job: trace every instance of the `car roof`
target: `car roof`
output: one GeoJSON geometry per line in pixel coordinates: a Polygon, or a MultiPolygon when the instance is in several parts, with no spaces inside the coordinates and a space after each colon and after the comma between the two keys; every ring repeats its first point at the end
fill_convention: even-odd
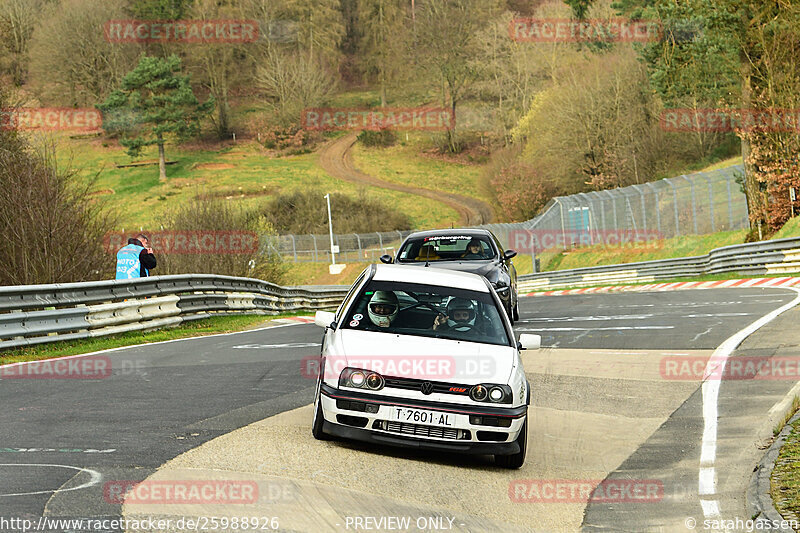
{"type": "Polygon", "coordinates": [[[424,237],[446,236],[467,235],[472,235],[491,236],[491,232],[489,230],[480,228],[456,228],[452,229],[429,230],[416,232],[409,235],[405,239],[424,237]]]}
{"type": "Polygon", "coordinates": [[[475,274],[430,267],[377,264],[375,274],[372,279],[378,281],[392,281],[414,283],[484,292],[490,292],[483,277],[475,274]]]}

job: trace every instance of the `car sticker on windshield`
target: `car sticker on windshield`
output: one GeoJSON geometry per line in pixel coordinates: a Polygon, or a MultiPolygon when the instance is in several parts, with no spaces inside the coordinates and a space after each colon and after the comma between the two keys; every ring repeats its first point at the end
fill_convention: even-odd
{"type": "Polygon", "coordinates": [[[359,321],[363,319],[363,315],[361,314],[354,314],[352,318],[355,321],[359,321]]]}
{"type": "Polygon", "coordinates": [[[349,323],[350,327],[357,327],[360,323],[360,321],[358,320],[353,320],[349,323]]]}

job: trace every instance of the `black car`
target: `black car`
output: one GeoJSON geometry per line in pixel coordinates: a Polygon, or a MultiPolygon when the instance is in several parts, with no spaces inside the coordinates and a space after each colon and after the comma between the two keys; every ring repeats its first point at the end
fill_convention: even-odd
{"type": "Polygon", "coordinates": [[[512,323],[519,319],[517,284],[517,273],[511,259],[518,254],[513,250],[504,250],[496,236],[488,229],[461,229],[433,230],[413,233],[404,240],[395,259],[388,255],[381,256],[381,262],[416,266],[442,268],[473,273],[484,276],[492,285],[502,301],[512,323]]]}

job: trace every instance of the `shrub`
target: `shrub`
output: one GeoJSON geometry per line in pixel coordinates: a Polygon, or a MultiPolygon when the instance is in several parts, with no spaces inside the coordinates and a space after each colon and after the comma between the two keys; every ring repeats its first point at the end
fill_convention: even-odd
{"type": "Polygon", "coordinates": [[[174,253],[158,250],[154,242],[154,252],[158,260],[157,275],[197,273],[252,277],[257,277],[273,283],[281,283],[284,272],[284,266],[279,256],[269,245],[269,235],[275,233],[264,217],[234,206],[222,199],[207,196],[197,198],[173,211],[165,213],[164,220],[165,231],[181,233],[185,232],[189,237],[196,234],[222,232],[244,232],[256,236],[256,242],[252,249],[246,246],[230,246],[217,252],[193,253],[181,253],[186,250],[178,250],[174,253]]]}
{"type": "MultiPolygon", "coordinates": [[[[331,206],[334,231],[338,233],[363,233],[411,229],[411,221],[407,216],[396,209],[388,206],[363,192],[356,198],[340,193],[331,193],[331,206]]],[[[323,192],[313,190],[282,194],[275,197],[263,207],[262,211],[266,219],[280,234],[326,234],[328,230],[328,219],[326,202],[323,192]]]]}
{"type": "Polygon", "coordinates": [[[363,145],[370,147],[386,147],[393,146],[397,140],[397,135],[392,129],[379,129],[377,130],[365,130],[360,133],[357,138],[363,145]]]}

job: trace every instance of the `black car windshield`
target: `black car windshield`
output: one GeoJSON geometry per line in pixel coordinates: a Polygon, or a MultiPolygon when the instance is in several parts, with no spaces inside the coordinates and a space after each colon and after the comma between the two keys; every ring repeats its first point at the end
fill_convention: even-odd
{"type": "Polygon", "coordinates": [[[415,262],[461,260],[486,260],[493,259],[496,254],[487,236],[481,235],[465,235],[444,235],[409,239],[398,253],[397,262],[415,262]]]}
{"type": "Polygon", "coordinates": [[[341,328],[373,331],[510,346],[509,337],[499,311],[492,296],[488,293],[439,286],[381,281],[372,281],[366,285],[347,311],[341,322],[341,328]]]}

